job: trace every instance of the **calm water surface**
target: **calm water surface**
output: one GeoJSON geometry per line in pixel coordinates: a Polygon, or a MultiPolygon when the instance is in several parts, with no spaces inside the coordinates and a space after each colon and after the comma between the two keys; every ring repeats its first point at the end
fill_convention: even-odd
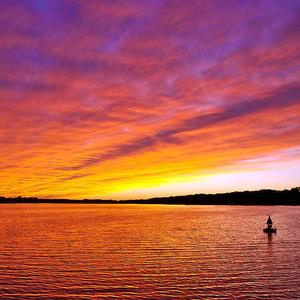
{"type": "Polygon", "coordinates": [[[183,206],[151,205],[100,205],[13,204],[0,206],[0,299],[300,299],[300,207],[183,206]],[[273,220],[279,229],[277,235],[270,237],[262,232],[269,211],[273,216],[273,220]]]}

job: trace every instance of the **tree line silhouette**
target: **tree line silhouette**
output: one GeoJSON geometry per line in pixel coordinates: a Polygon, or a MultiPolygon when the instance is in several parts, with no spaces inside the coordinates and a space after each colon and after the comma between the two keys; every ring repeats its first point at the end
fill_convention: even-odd
{"type": "Polygon", "coordinates": [[[112,200],[90,199],[77,200],[63,199],[40,199],[36,197],[21,197],[21,196],[12,198],[0,197],[0,204],[7,203],[54,203],[98,204],[165,204],[198,205],[300,205],[300,187],[296,187],[289,190],[285,189],[280,191],[276,190],[266,189],[255,191],[248,191],[211,194],[197,194],[181,196],[158,197],[147,199],[123,200],[112,200]]]}

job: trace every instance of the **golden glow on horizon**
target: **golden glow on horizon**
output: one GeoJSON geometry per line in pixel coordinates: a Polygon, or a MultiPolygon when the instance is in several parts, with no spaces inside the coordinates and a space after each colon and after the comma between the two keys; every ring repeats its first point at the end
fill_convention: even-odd
{"type": "Polygon", "coordinates": [[[248,7],[235,4],[243,12],[237,15],[231,5],[222,7],[196,1],[191,6],[178,2],[169,4],[124,2],[117,6],[113,3],[99,4],[84,1],[72,4],[79,7],[79,17],[67,14],[72,5],[63,1],[40,8],[30,1],[19,9],[16,4],[7,5],[1,12],[12,31],[0,39],[5,48],[1,54],[0,105],[0,196],[34,196],[50,198],[106,198],[123,199],[128,197],[141,198],[166,195],[227,191],[234,189],[281,188],[299,185],[300,153],[300,124],[299,120],[300,102],[300,71],[294,66],[300,50],[299,32],[291,29],[297,17],[293,5],[270,4],[269,10],[259,4],[248,7]],[[107,36],[107,27],[112,31],[107,36]],[[257,22],[257,17],[265,22],[257,22]],[[209,19],[204,12],[209,12],[209,19]]]}

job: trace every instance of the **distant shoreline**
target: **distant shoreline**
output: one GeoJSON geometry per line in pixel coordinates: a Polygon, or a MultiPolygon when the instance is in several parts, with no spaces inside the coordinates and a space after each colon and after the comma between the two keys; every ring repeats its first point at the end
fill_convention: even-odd
{"type": "Polygon", "coordinates": [[[123,200],[112,200],[90,199],[77,200],[65,199],[41,199],[34,197],[18,197],[14,198],[6,197],[0,197],[0,204],[29,203],[70,204],[163,204],[176,205],[174,204],[183,205],[300,205],[300,188],[296,187],[289,190],[280,190],[282,191],[268,189],[253,191],[248,191],[212,194],[199,194],[180,196],[158,197],[147,199],[123,200]]]}

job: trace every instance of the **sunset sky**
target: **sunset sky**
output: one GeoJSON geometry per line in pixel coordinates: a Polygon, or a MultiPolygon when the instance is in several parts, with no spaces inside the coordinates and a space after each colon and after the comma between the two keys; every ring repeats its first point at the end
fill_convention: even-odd
{"type": "Polygon", "coordinates": [[[51,198],[86,198],[121,199],[267,188],[285,189],[300,185],[300,0],[245,1],[155,0],[151,1],[41,0],[0,0],[0,196],[33,196],[51,198]]]}

